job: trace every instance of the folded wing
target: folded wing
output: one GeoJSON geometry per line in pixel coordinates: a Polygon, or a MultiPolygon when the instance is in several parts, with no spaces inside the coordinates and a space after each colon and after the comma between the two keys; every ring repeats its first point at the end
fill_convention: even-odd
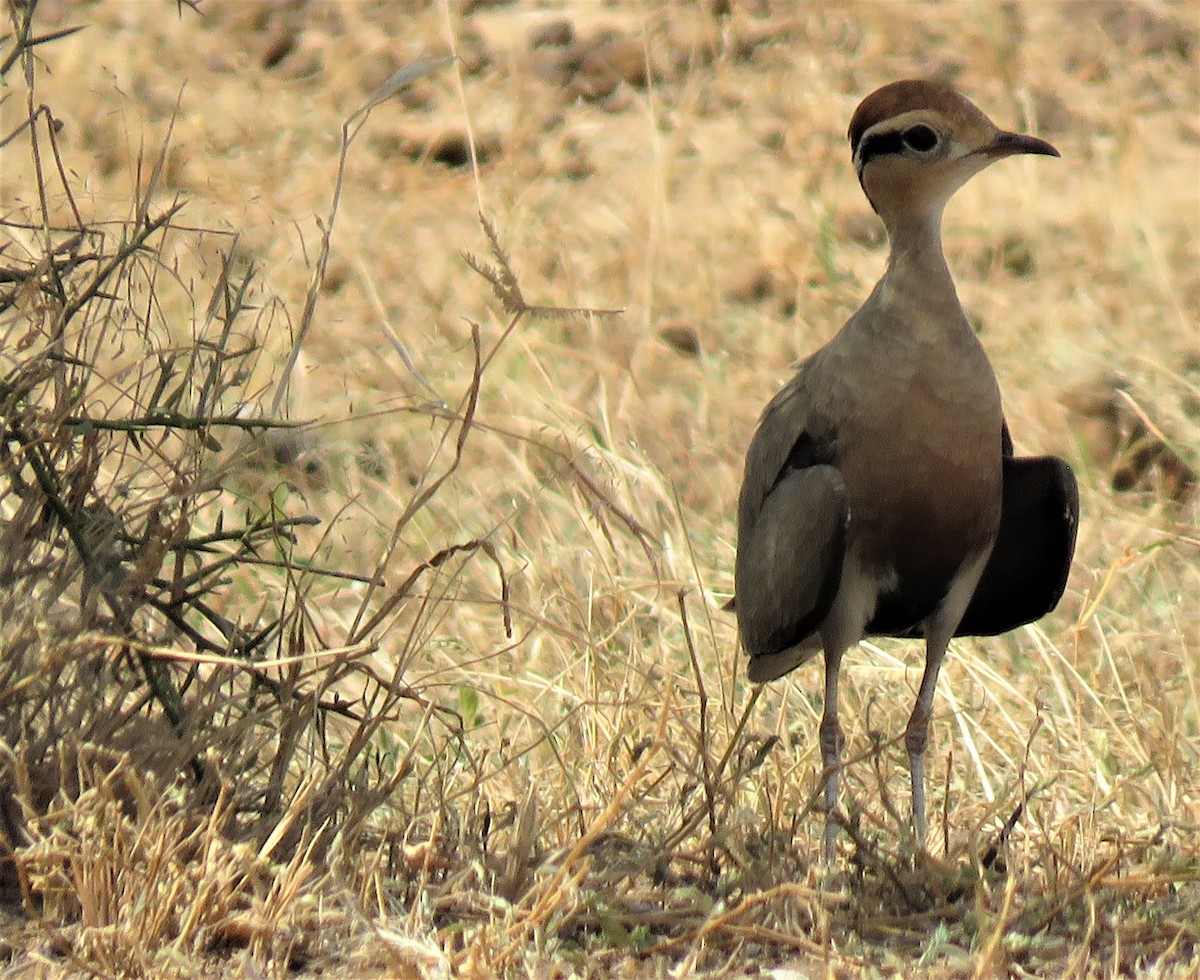
{"type": "Polygon", "coordinates": [[[1038,619],[1055,608],[1065,589],[1075,545],[1079,511],[1077,482],[1068,464],[1054,457],[1015,458],[1007,454],[1003,460],[1003,494],[1001,520],[997,540],[979,583],[955,635],[996,635],[1038,619]]]}
{"type": "Polygon", "coordinates": [[[809,652],[794,649],[815,631],[828,613],[840,584],[850,507],[842,474],[830,465],[815,465],[784,473],[756,511],[741,522],[735,570],[736,611],[743,643],[751,658],[748,675],[753,682],[766,681],[781,675],[808,658],[809,652]]]}

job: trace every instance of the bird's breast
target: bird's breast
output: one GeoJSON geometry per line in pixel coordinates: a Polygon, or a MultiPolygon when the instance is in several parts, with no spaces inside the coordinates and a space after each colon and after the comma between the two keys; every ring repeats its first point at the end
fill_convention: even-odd
{"type": "Polygon", "coordinates": [[[839,466],[850,494],[850,548],[863,567],[913,593],[942,596],[960,567],[989,547],[998,530],[1002,492],[1001,431],[1003,420],[996,381],[985,361],[983,370],[965,386],[962,377],[948,380],[917,371],[890,389],[885,382],[872,394],[876,404],[858,414],[857,424],[848,428],[840,444],[839,466]]]}

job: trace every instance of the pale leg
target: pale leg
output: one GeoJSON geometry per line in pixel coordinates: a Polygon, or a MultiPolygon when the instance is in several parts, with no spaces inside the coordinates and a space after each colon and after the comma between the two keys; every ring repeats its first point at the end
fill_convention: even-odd
{"type": "Polygon", "coordinates": [[[918,846],[924,850],[926,839],[925,756],[928,738],[928,730],[939,671],[945,656],[949,637],[931,632],[927,639],[926,664],[917,700],[907,725],[905,739],[909,759],[912,795],[912,820],[913,830],[918,846]]]}
{"type": "Polygon", "coordinates": [[[842,737],[838,717],[838,692],[840,667],[843,651],[837,648],[832,652],[827,648],[825,654],[825,681],[823,715],[819,732],[823,766],[826,777],[824,790],[826,810],[822,855],[825,866],[833,865],[836,854],[835,846],[838,827],[834,814],[838,801],[838,783],[842,737]]]}
{"type": "Polygon", "coordinates": [[[977,585],[989,553],[988,549],[963,568],[939,610],[926,621],[926,663],[916,703],[906,727],[905,740],[909,758],[912,793],[912,825],[917,844],[923,850],[926,845],[925,756],[928,739],[928,731],[938,677],[950,640],[958,626],[977,585]]]}

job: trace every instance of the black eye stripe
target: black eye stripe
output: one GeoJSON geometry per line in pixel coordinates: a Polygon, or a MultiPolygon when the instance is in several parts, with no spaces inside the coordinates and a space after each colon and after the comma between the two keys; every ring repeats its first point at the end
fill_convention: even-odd
{"type": "Polygon", "coordinates": [[[901,153],[907,148],[923,152],[932,149],[938,142],[938,135],[930,126],[919,124],[902,131],[895,130],[871,134],[862,140],[859,149],[858,159],[860,168],[866,165],[869,160],[878,156],[895,153],[901,153]]]}
{"type": "Polygon", "coordinates": [[[867,162],[875,157],[888,154],[902,152],[904,148],[903,134],[895,130],[867,136],[861,143],[859,151],[859,167],[865,166],[867,162]]]}

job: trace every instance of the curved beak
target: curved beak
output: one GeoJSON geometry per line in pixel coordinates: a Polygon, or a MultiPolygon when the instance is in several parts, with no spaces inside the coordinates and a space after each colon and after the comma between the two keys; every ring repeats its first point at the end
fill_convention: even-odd
{"type": "Polygon", "coordinates": [[[1049,143],[1036,137],[1003,131],[999,131],[991,142],[980,148],[977,152],[995,160],[1018,154],[1032,154],[1059,157],[1061,153],[1049,143]]]}

